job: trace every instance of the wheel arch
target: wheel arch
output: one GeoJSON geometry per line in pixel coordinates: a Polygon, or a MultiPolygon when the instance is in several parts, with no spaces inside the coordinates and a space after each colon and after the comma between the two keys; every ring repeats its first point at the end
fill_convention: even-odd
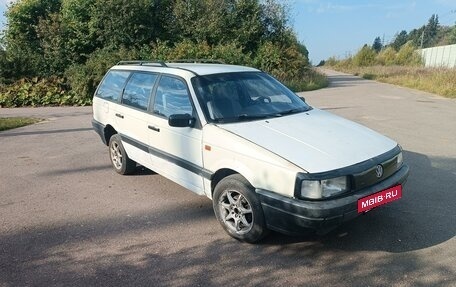
{"type": "Polygon", "coordinates": [[[106,146],[107,145],[109,145],[110,138],[114,135],[118,133],[117,132],[112,126],[108,124],[104,129],[103,134],[106,146]]]}
{"type": "Polygon", "coordinates": [[[234,174],[238,174],[244,178],[250,185],[252,185],[248,179],[241,173],[233,169],[227,168],[224,168],[217,170],[214,174],[211,181],[211,195],[213,195],[215,188],[220,181],[229,176],[234,174]]]}

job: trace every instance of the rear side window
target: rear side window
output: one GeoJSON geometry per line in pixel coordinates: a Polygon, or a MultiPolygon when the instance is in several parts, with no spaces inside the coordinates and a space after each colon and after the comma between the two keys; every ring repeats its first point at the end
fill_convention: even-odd
{"type": "Polygon", "coordinates": [[[126,81],[130,74],[130,72],[124,71],[109,71],[103,80],[98,89],[96,95],[97,96],[104,99],[114,101],[118,101],[122,93],[122,91],[126,81]]]}
{"type": "Polygon", "coordinates": [[[122,99],[122,103],[129,106],[143,110],[147,110],[151,94],[157,75],[153,74],[145,73],[134,73],[128,82],[125,88],[122,99]]]}

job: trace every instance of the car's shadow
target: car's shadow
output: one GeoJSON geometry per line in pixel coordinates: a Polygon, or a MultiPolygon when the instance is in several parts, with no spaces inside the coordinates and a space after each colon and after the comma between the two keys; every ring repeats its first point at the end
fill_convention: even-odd
{"type": "Polygon", "coordinates": [[[343,225],[323,236],[309,234],[297,237],[286,236],[278,233],[273,233],[261,243],[271,245],[293,243],[309,241],[318,241],[328,247],[344,250],[354,250],[383,251],[399,253],[431,247],[451,239],[456,235],[456,225],[454,221],[456,217],[454,206],[456,199],[455,189],[456,185],[456,159],[440,158],[436,157],[430,158],[424,155],[404,150],[404,158],[411,170],[408,180],[405,185],[402,199],[398,201],[373,210],[365,215],[343,225]]]}
{"type": "Polygon", "coordinates": [[[130,175],[132,176],[136,176],[153,175],[157,175],[157,173],[156,172],[149,169],[143,166],[138,164],[136,167],[135,171],[130,175]]]}

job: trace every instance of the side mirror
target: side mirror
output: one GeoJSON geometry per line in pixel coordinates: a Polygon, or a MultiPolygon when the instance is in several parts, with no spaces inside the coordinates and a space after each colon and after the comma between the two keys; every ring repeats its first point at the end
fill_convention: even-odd
{"type": "Polygon", "coordinates": [[[169,116],[168,121],[169,126],[176,127],[193,127],[195,123],[195,118],[188,114],[174,114],[169,116]]]}

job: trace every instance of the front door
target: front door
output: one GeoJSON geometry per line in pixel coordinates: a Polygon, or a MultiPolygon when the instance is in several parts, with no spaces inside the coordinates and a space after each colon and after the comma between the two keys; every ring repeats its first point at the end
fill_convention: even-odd
{"type": "Polygon", "coordinates": [[[196,118],[196,112],[190,98],[187,85],[183,79],[177,77],[166,75],[162,75],[158,83],[152,107],[152,113],[149,117],[148,124],[149,143],[151,160],[156,163],[153,165],[159,166],[159,172],[164,176],[199,194],[204,194],[203,179],[203,165],[201,144],[202,142],[202,129],[197,126],[193,127],[171,127],[168,123],[168,116],[175,114],[188,114],[192,115],[196,118]]]}

